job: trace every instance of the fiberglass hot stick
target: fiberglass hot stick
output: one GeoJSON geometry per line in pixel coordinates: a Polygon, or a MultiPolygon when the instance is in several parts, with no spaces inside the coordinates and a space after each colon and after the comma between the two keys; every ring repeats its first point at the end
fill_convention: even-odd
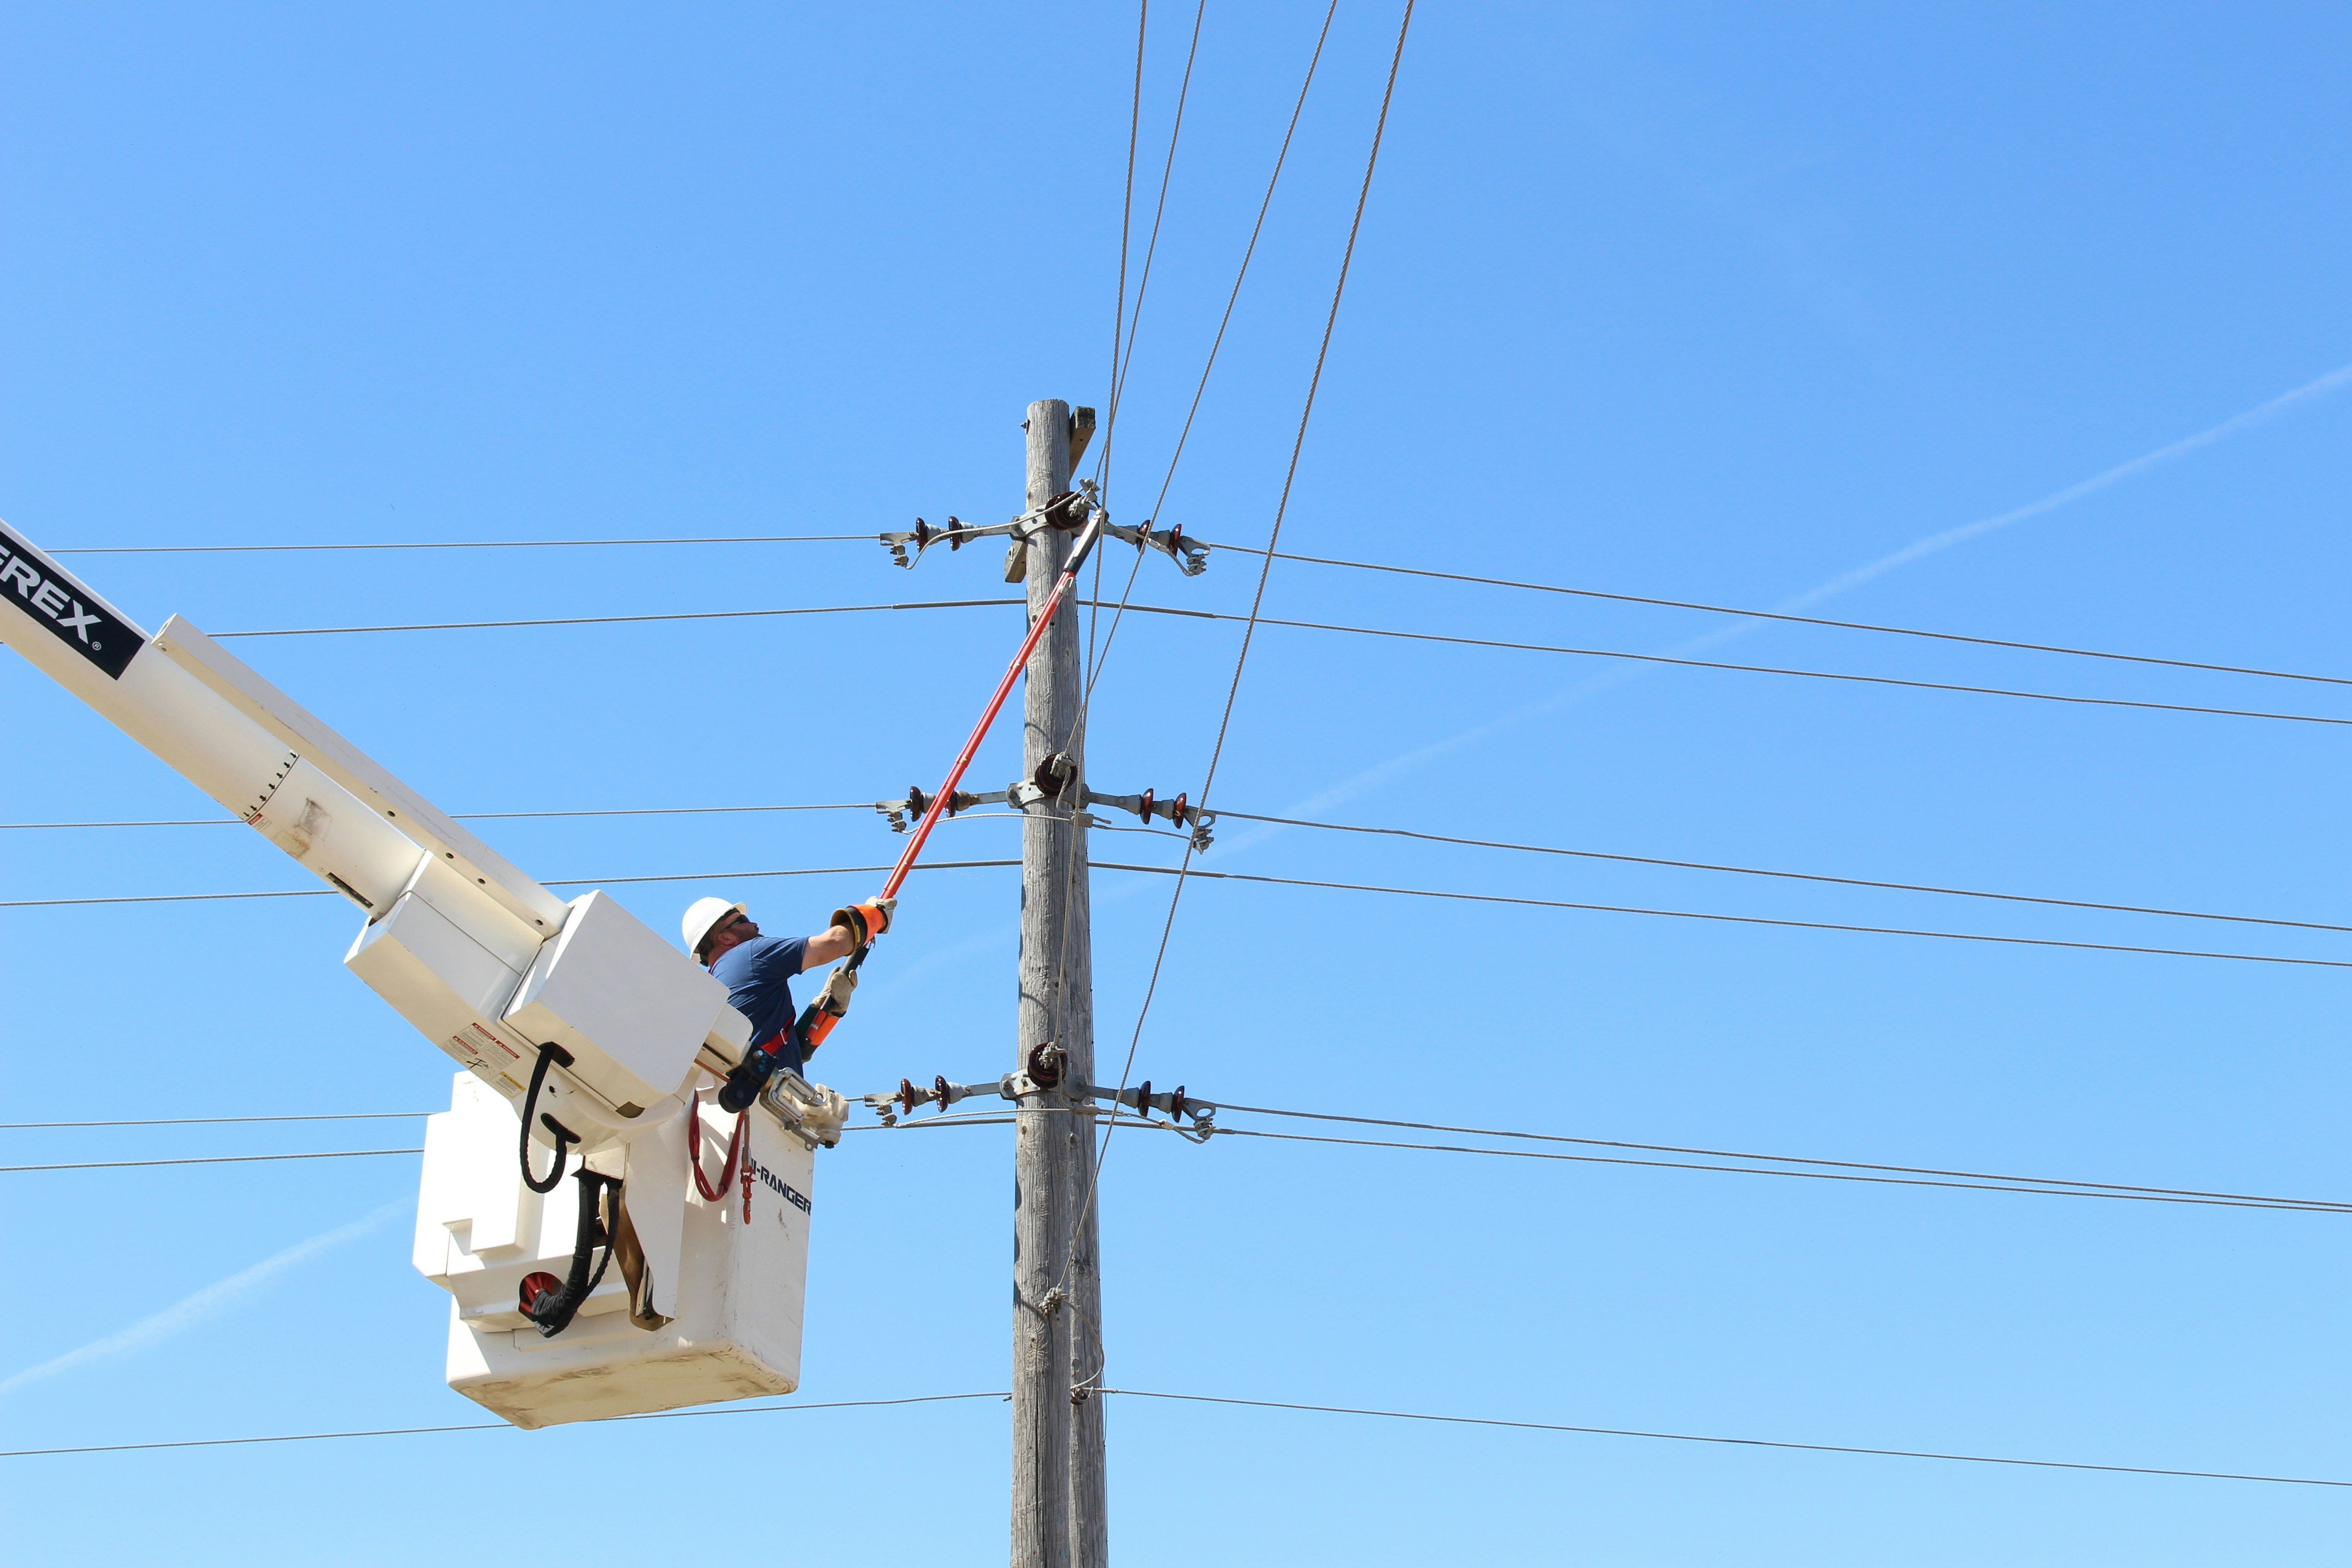
{"type": "MultiPolygon", "coordinates": [[[[1080,534],[1056,582],[988,702],[979,721],[915,828],[881,892],[881,899],[894,899],[993,722],[1099,536],[1106,514],[1097,508],[1080,534]]],[[[829,1034],[839,1015],[812,1010],[816,1016],[803,1019],[807,1050],[813,1052],[829,1034]]],[[[852,968],[861,965],[866,950],[862,948],[848,962],[852,968]]]]}

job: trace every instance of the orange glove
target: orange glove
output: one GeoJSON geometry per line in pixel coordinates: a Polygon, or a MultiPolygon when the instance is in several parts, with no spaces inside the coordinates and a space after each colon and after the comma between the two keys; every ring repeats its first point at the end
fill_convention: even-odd
{"type": "Polygon", "coordinates": [[[863,946],[889,928],[896,901],[895,898],[878,898],[870,902],[835,910],[831,918],[832,925],[848,928],[858,946],[863,946]]]}

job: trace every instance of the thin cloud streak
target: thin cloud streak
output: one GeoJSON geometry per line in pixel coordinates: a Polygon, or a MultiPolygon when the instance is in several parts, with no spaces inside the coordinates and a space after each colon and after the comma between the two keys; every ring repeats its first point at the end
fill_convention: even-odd
{"type": "MultiPolygon", "coordinates": [[[[1953,546],[2045,514],[2259,426],[2303,403],[2352,384],[2352,364],[2347,364],[2201,431],[2131,459],[2013,510],[1929,535],[1773,605],[1779,613],[1796,613],[1953,546]]],[[[1444,739],[1400,753],[1286,809],[1284,816],[1312,816],[1357,797],[1391,777],[1492,735],[1657,671],[1654,666],[1622,664],[1576,682],[1552,695],[1444,739]]],[[[1736,621],[1668,648],[1670,657],[1689,657],[1727,644],[1772,623],[1751,619],[1736,621]]],[[[1237,851],[1292,830],[1267,824],[1219,847],[1237,851]]]]}
{"type": "Polygon", "coordinates": [[[244,1302],[276,1278],[342,1244],[375,1229],[394,1215],[412,1209],[413,1199],[403,1197],[383,1205],[360,1219],[297,1244],[236,1274],[200,1289],[131,1326],[0,1380],[0,1396],[26,1384],[103,1362],[138,1353],[223,1314],[244,1302]]]}

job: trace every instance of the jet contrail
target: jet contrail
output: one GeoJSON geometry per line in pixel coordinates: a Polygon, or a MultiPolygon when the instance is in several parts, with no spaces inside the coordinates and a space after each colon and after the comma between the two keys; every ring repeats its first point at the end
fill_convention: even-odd
{"type": "Polygon", "coordinates": [[[278,1276],[341,1244],[371,1231],[394,1215],[410,1210],[414,1200],[404,1197],[384,1205],[358,1220],[301,1242],[237,1273],[198,1290],[129,1327],[0,1380],[0,1395],[28,1384],[107,1360],[139,1352],[228,1310],[278,1276]]]}
{"type": "Polygon", "coordinates": [[[2047,512],[2263,423],[2298,403],[2324,395],[2352,381],[2352,365],[2346,365],[2203,431],[2134,458],[2015,510],[1931,535],[1774,606],[1786,614],[1815,604],[1925,556],[2047,512]]]}
{"type": "MultiPolygon", "coordinates": [[[[2166,445],[2011,510],[1929,535],[1775,605],[1780,613],[1796,613],[1949,547],[2049,512],[2255,426],[2296,405],[2352,383],[2352,364],[2347,364],[2198,433],[2166,445]]],[[[1457,750],[1497,731],[1572,704],[1655,670],[1654,666],[1619,665],[1577,681],[1552,695],[1444,739],[1427,743],[1384,761],[1286,809],[1283,815],[1308,817],[1362,794],[1395,773],[1457,750]]],[[[1727,643],[1770,623],[1750,619],[1733,622],[1669,648],[1672,657],[1687,657],[1727,643]]],[[[1265,824],[1218,846],[1235,851],[1290,830],[1265,824]]]]}

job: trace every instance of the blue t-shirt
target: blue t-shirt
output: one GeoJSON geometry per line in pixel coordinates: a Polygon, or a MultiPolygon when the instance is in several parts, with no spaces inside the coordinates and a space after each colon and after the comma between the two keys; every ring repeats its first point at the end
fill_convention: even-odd
{"type": "MultiPolygon", "coordinates": [[[[803,971],[806,938],[762,936],[737,945],[720,956],[710,972],[729,988],[730,1004],[750,1019],[755,1046],[790,1029],[796,1016],[788,980],[803,971]]],[[[782,1053],[786,1063],[797,1068],[802,1063],[796,1037],[792,1050],[782,1053]]]]}

